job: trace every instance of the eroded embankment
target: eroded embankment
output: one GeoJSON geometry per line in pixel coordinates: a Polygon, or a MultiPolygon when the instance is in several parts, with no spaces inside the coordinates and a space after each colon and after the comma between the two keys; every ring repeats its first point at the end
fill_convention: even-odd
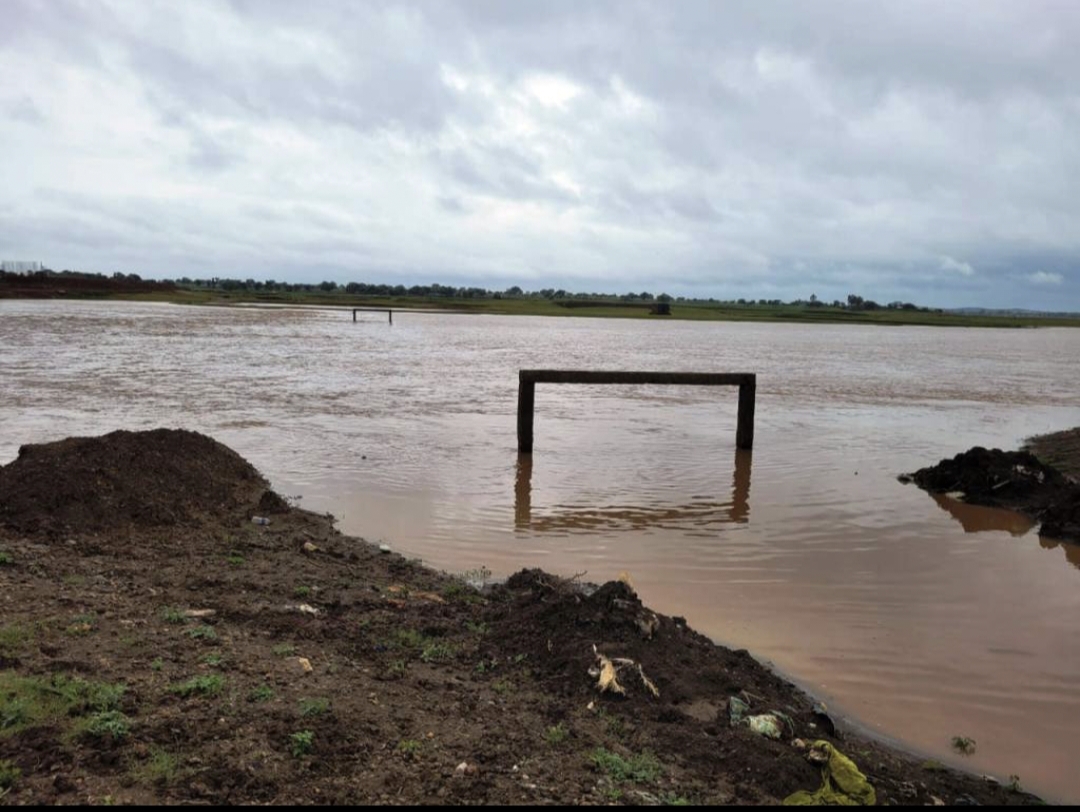
{"type": "MultiPolygon", "coordinates": [[[[909,757],[833,726],[808,697],[743,652],[719,648],[679,619],[651,612],[627,583],[613,582],[593,590],[536,570],[522,571],[501,585],[479,591],[464,578],[450,577],[336,532],[329,518],[290,508],[238,454],[195,432],[156,430],[25,447],[11,464],[0,468],[0,573],[4,611],[0,635],[0,793],[7,802],[238,803],[772,803],[821,785],[821,770],[797,743],[819,740],[852,757],[882,803],[1028,803],[1032,795],[909,757]],[[750,730],[750,717],[772,716],[776,740],[750,730]],[[625,692],[598,690],[598,680],[614,677],[625,692]]],[[[862,783],[851,792],[868,799],[862,783]]]]}
{"type": "Polygon", "coordinates": [[[912,481],[928,492],[949,494],[970,504],[1010,509],[1024,514],[1041,523],[1040,534],[1058,540],[1080,542],[1080,485],[1053,466],[1046,464],[1029,451],[1007,451],[975,447],[952,458],[901,477],[903,481],[912,481]]]}

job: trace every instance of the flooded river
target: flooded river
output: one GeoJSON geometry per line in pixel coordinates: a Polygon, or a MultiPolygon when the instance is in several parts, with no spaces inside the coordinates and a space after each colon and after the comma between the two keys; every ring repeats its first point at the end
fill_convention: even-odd
{"type": "Polygon", "coordinates": [[[1017,514],[973,508],[899,484],[895,477],[978,444],[1012,448],[1028,435],[1080,425],[1080,329],[1019,330],[571,319],[396,313],[390,326],[384,314],[319,310],[223,309],[116,303],[0,301],[0,465],[14,459],[19,445],[124,428],[181,427],[204,431],[237,450],[306,508],[335,513],[342,529],[454,573],[486,567],[499,576],[532,565],[601,582],[627,570],[647,605],[688,621],[719,642],[748,649],[830,703],[833,710],[925,754],[1005,779],[1011,774],[1051,799],[1080,801],[1075,738],[1080,726],[1080,548],[1042,539],[1017,514]],[[517,371],[532,367],[758,373],[755,446],[751,453],[735,451],[737,387],[537,386],[534,454],[520,461],[516,452],[517,371]],[[956,734],[977,740],[976,754],[961,759],[948,746],[956,734]]]}

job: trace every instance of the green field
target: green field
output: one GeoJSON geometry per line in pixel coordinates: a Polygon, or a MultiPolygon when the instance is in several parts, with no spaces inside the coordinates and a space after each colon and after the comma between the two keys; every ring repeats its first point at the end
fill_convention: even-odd
{"type": "Polygon", "coordinates": [[[805,322],[1020,328],[1059,326],[1080,327],[1080,318],[1023,316],[972,315],[926,310],[887,309],[865,310],[791,304],[768,305],[697,301],[671,302],[671,316],[650,315],[650,302],[556,300],[535,297],[468,299],[463,298],[407,296],[393,297],[367,297],[338,292],[261,292],[212,290],[183,288],[169,293],[114,295],[106,298],[223,306],[240,304],[303,305],[339,308],[364,307],[384,307],[403,310],[442,310],[468,313],[565,317],[592,317],[667,320],[805,322]]]}

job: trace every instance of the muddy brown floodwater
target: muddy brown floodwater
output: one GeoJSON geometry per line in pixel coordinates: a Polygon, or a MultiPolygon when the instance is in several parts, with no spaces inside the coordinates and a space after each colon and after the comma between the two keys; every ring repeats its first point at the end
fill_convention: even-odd
{"type": "Polygon", "coordinates": [[[19,445],[110,431],[165,426],[200,430],[231,446],[308,509],[334,512],[341,528],[453,573],[485,567],[503,575],[531,566],[601,582],[627,570],[645,602],[724,643],[747,648],[865,727],[950,763],[1020,781],[1050,799],[1080,801],[1073,749],[1080,713],[1075,676],[1080,670],[1080,556],[1074,546],[1039,537],[1021,516],[934,498],[894,478],[977,445],[1014,448],[1031,435],[1078,425],[1080,331],[669,322],[403,314],[390,325],[373,313],[352,323],[349,311],[188,308],[141,304],[0,301],[0,464],[14,459],[19,445]],[[515,435],[517,369],[530,367],[757,372],[758,390],[755,448],[749,455],[735,451],[735,388],[538,386],[534,455],[518,460],[515,435]],[[977,740],[977,752],[962,759],[948,747],[957,734],[977,740]]]}

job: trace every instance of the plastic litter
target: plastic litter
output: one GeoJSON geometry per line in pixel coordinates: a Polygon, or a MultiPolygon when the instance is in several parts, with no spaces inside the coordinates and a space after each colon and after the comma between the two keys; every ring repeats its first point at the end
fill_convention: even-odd
{"type": "Polygon", "coordinates": [[[733,696],[728,699],[730,725],[734,726],[741,723],[744,715],[749,711],[750,707],[747,702],[738,697],[733,696]]]}
{"type": "Polygon", "coordinates": [[[752,732],[759,734],[772,739],[781,739],[782,731],[780,720],[774,714],[762,714],[748,717],[747,721],[752,732]]]}
{"type": "Polygon", "coordinates": [[[873,787],[851,759],[846,756],[827,741],[817,740],[812,746],[807,758],[813,762],[821,764],[822,786],[815,791],[799,790],[783,800],[783,805],[876,805],[876,793],[873,787]]]}
{"type": "Polygon", "coordinates": [[[269,518],[265,517],[257,516],[252,516],[252,522],[257,525],[264,526],[269,524],[270,522],[269,518]]]}

